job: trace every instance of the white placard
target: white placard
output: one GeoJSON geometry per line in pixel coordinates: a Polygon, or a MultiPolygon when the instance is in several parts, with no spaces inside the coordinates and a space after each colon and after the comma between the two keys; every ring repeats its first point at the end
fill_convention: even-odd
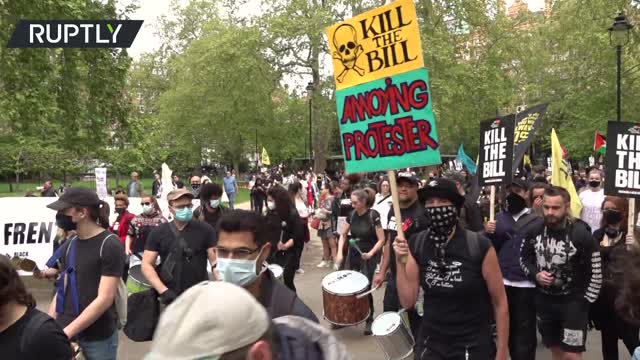
{"type": "Polygon", "coordinates": [[[107,185],[107,179],[106,175],[107,173],[107,169],[105,168],[95,168],[96,193],[100,199],[104,199],[108,196],[107,185]]]}

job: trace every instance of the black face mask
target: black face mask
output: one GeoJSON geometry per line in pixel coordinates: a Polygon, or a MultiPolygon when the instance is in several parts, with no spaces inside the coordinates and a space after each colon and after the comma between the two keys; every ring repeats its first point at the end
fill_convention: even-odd
{"type": "Polygon", "coordinates": [[[526,209],[526,202],[524,198],[517,194],[512,192],[506,198],[506,208],[510,214],[517,214],[521,212],[525,207],[526,209]]]}
{"type": "Polygon", "coordinates": [[[71,216],[68,216],[61,213],[57,213],[56,216],[56,223],[57,227],[65,231],[77,230],[76,229],[76,225],[72,220],[71,216]]]}
{"type": "Polygon", "coordinates": [[[115,213],[119,214],[117,215],[122,215],[125,211],[127,209],[123,208],[115,208],[115,213]]]}
{"type": "Polygon", "coordinates": [[[616,210],[606,210],[604,211],[603,212],[603,217],[606,223],[610,225],[614,225],[620,223],[622,220],[622,215],[620,211],[616,210]]]}
{"type": "Polygon", "coordinates": [[[600,181],[589,181],[589,186],[593,188],[598,188],[600,185],[600,181]]]}
{"type": "Polygon", "coordinates": [[[201,185],[202,184],[191,184],[192,189],[195,190],[199,189],[201,185]]]}
{"type": "Polygon", "coordinates": [[[620,233],[620,231],[621,230],[608,227],[606,227],[604,231],[608,238],[612,239],[618,237],[620,233]]]}

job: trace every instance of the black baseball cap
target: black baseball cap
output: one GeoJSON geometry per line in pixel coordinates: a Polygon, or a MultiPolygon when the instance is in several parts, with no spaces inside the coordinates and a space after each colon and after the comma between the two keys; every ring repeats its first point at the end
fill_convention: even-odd
{"type": "Polygon", "coordinates": [[[528,185],[527,181],[517,177],[513,179],[511,183],[508,187],[511,187],[516,186],[524,190],[528,190],[528,185]]]}
{"type": "Polygon", "coordinates": [[[458,191],[456,184],[452,181],[442,177],[431,181],[425,186],[418,191],[419,199],[423,204],[429,199],[436,197],[450,200],[453,204],[455,206],[459,209],[463,206],[465,199],[458,191]]]}
{"type": "Polygon", "coordinates": [[[397,181],[398,183],[402,181],[407,181],[417,186],[420,182],[418,178],[413,173],[409,172],[399,172],[397,175],[397,181]]]}
{"type": "Polygon", "coordinates": [[[95,192],[85,187],[71,187],[66,190],[58,200],[46,206],[52,210],[61,211],[73,207],[96,207],[100,205],[101,201],[95,192]]]}

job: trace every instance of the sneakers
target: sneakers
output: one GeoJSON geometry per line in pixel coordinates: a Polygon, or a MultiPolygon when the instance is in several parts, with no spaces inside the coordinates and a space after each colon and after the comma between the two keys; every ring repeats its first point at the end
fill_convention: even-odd
{"type": "Polygon", "coordinates": [[[296,273],[299,274],[303,274],[305,273],[303,269],[301,268],[300,268],[296,270],[296,273]]]}
{"type": "Polygon", "coordinates": [[[365,336],[369,336],[372,335],[372,322],[374,321],[368,320],[367,319],[365,328],[364,333],[365,336]]]}
{"type": "Polygon", "coordinates": [[[325,268],[330,266],[330,263],[328,261],[322,260],[317,266],[317,268],[325,268]]]}

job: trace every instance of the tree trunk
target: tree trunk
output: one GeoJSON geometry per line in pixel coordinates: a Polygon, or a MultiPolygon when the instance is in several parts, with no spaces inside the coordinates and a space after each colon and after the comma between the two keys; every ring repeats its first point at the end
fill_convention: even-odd
{"type": "Polygon", "coordinates": [[[17,171],[15,172],[16,182],[16,191],[20,191],[20,176],[19,171],[17,171]]]}

